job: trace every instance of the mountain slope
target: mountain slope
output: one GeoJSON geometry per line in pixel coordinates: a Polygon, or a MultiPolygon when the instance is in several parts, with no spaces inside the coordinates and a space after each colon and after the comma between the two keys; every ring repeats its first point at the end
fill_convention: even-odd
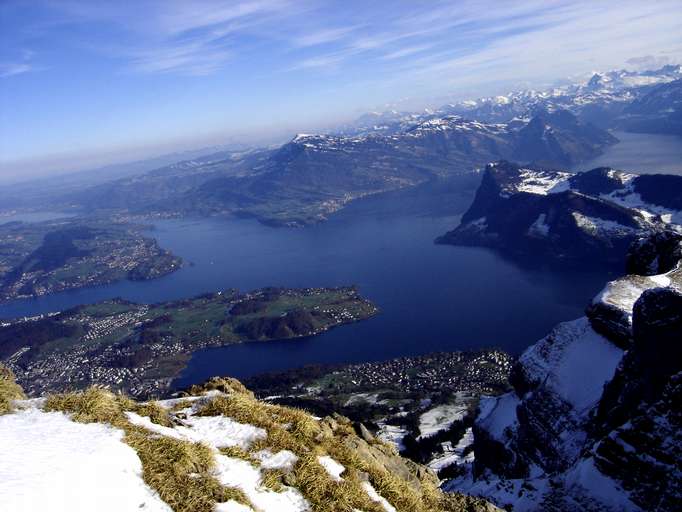
{"type": "Polygon", "coordinates": [[[682,78],[675,81],[655,86],[648,93],[632,102],[624,111],[622,116],[616,121],[618,126],[631,132],[655,133],[675,135],[682,136],[682,78]]]}
{"type": "Polygon", "coordinates": [[[302,225],[320,221],[352,200],[368,195],[415,185],[433,178],[468,172],[492,160],[513,157],[559,165],[567,165],[596,156],[615,139],[606,132],[577,120],[568,112],[558,112],[533,119],[530,123],[486,124],[456,116],[448,116],[421,121],[392,134],[373,133],[360,136],[299,135],[278,149],[254,152],[240,157],[167,168],[134,179],[110,183],[68,200],[90,210],[112,209],[142,214],[161,213],[166,215],[217,214],[227,213],[255,217],[264,222],[281,225],[302,225]]]}
{"type": "Polygon", "coordinates": [[[572,263],[584,262],[622,265],[629,245],[639,237],[669,226],[676,227],[682,220],[682,177],[663,175],[635,175],[607,168],[599,168],[583,173],[550,170],[502,161],[487,166],[474,201],[457,228],[439,238],[436,242],[460,245],[479,245],[493,247],[517,258],[572,263]]]}
{"type": "Polygon", "coordinates": [[[7,452],[0,460],[0,505],[3,510],[107,510],[122,512],[129,510],[247,512],[354,511],[377,512],[408,511],[491,511],[498,510],[484,500],[440,493],[436,477],[425,468],[401,458],[392,448],[365,433],[357,435],[350,421],[342,417],[313,418],[303,411],[259,402],[239,382],[229,379],[214,379],[180,398],[142,404],[98,388],[28,401],[13,401],[13,410],[0,417],[0,437],[7,452]]]}
{"type": "Polygon", "coordinates": [[[628,258],[628,266],[633,273],[608,284],[589,306],[586,317],[559,325],[547,336],[525,351],[512,371],[513,392],[483,403],[474,428],[474,449],[476,456],[472,472],[468,477],[450,482],[448,488],[488,497],[500,506],[511,504],[515,511],[534,510],[555,511],[675,510],[681,497],[682,471],[680,396],[682,389],[682,360],[679,343],[682,338],[682,270],[681,265],[682,235],[669,231],[635,244],[628,258]],[[650,265],[654,261],[665,261],[664,266],[650,265]]]}

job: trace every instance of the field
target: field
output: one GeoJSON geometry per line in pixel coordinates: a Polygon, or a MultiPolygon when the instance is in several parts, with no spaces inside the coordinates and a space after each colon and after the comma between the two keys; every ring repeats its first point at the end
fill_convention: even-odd
{"type": "Polygon", "coordinates": [[[157,304],[140,304],[117,300],[82,306],[58,314],[10,322],[0,328],[0,358],[14,370],[19,381],[31,395],[47,391],[80,388],[96,384],[127,391],[135,396],[165,393],[173,378],[182,370],[192,351],[202,348],[242,342],[311,336],[335,326],[364,319],[376,313],[374,305],[362,298],[354,288],[275,289],[269,288],[245,294],[232,290],[204,295],[190,299],[157,304]]]}

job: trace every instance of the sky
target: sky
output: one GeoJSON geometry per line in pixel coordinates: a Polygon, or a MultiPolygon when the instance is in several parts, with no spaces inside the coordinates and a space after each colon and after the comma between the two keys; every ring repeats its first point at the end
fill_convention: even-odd
{"type": "Polygon", "coordinates": [[[0,180],[79,169],[206,145],[245,142],[259,144],[281,140],[297,132],[312,131],[350,120],[369,110],[418,109],[454,99],[501,93],[518,87],[543,87],[567,77],[614,68],[653,67],[682,61],[682,0],[557,1],[321,0],[135,0],[0,0],[0,180]]]}

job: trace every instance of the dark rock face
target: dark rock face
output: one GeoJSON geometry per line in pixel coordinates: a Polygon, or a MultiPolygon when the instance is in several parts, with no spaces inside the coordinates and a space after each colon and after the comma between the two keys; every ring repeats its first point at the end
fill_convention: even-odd
{"type": "Polygon", "coordinates": [[[482,477],[487,472],[507,478],[523,478],[528,476],[529,467],[527,462],[516,452],[508,448],[505,444],[494,438],[484,429],[474,425],[473,429],[475,441],[476,462],[474,466],[474,473],[476,477],[482,477]]]}
{"type": "Polygon", "coordinates": [[[658,288],[645,291],[635,304],[633,314],[633,343],[615,377],[606,387],[598,408],[595,423],[597,430],[607,430],[626,422],[643,402],[651,402],[659,397],[672,376],[682,370],[682,293],[671,288],[658,288]]]}
{"type": "Polygon", "coordinates": [[[573,176],[569,179],[572,189],[584,194],[593,195],[608,194],[622,188],[623,184],[613,173],[612,169],[605,167],[593,169],[589,171],[577,174],[573,176]]]}
{"type": "Polygon", "coordinates": [[[631,510],[675,511],[682,498],[682,322],[682,270],[680,266],[680,234],[673,231],[660,231],[633,244],[628,256],[628,268],[642,275],[631,274],[610,283],[588,309],[588,318],[561,324],[548,336],[527,350],[513,369],[510,379],[515,392],[494,399],[493,405],[484,404],[474,427],[475,478],[487,485],[482,493],[500,504],[509,503],[509,489],[536,489],[531,508],[525,501],[524,509],[549,511],[580,510],[602,511],[631,510]],[[608,372],[599,369],[604,365],[610,366],[608,372]]]}
{"type": "Polygon", "coordinates": [[[627,255],[626,262],[626,272],[629,274],[646,275],[654,275],[668,272],[676,268],[682,258],[682,234],[669,230],[654,233],[654,234],[648,237],[642,238],[633,243],[627,255]]]}
{"type": "Polygon", "coordinates": [[[654,507],[658,510],[675,510],[682,497],[682,474],[679,467],[682,462],[682,293],[671,288],[660,288],[645,291],[635,305],[633,322],[634,342],[613,379],[606,387],[593,422],[588,428],[597,442],[594,449],[596,466],[604,473],[618,479],[633,496],[633,500],[645,509],[654,507]]]}
{"type": "Polygon", "coordinates": [[[632,338],[632,333],[629,312],[625,309],[612,304],[599,301],[589,304],[585,311],[586,315],[595,331],[604,336],[607,336],[618,348],[626,349],[630,346],[632,338]]]}
{"type": "MultiPolygon", "coordinates": [[[[654,215],[647,219],[639,209],[631,208],[621,198],[633,192],[627,183],[631,176],[606,168],[600,168],[584,173],[576,174],[533,167],[524,167],[504,160],[487,166],[472,205],[462,218],[461,226],[437,239],[437,243],[449,243],[457,245],[478,245],[496,248],[512,256],[526,260],[535,259],[573,264],[585,262],[622,267],[629,246],[634,241],[661,228],[665,224],[654,215]]],[[[653,176],[654,181],[667,179],[667,176],[653,176]]]]}
{"type": "Polygon", "coordinates": [[[675,210],[682,210],[682,176],[657,174],[659,175],[646,175],[638,176],[634,181],[634,191],[640,195],[644,201],[656,205],[675,210]]]}

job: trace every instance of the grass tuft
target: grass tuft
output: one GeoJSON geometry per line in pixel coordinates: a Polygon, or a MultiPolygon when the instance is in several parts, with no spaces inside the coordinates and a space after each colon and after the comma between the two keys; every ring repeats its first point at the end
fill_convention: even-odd
{"type": "Polygon", "coordinates": [[[122,396],[118,396],[107,390],[96,387],[91,387],[83,391],[48,395],[44,408],[47,411],[59,411],[70,413],[74,421],[85,423],[107,423],[117,426],[126,423],[124,408],[134,406],[134,402],[122,396]]]}
{"type": "Polygon", "coordinates": [[[211,512],[217,503],[232,499],[248,506],[252,506],[244,494],[237,490],[223,487],[212,474],[215,463],[211,449],[205,445],[161,436],[151,436],[144,428],[132,427],[127,430],[125,441],[136,450],[143,464],[143,475],[145,482],[158,492],[161,498],[176,512],[211,512]]]}
{"type": "Polygon", "coordinates": [[[197,396],[209,391],[217,390],[227,394],[241,394],[254,397],[253,393],[244,386],[239,380],[229,377],[213,377],[203,384],[191,386],[185,394],[189,396],[197,396]]]}
{"type": "Polygon", "coordinates": [[[280,492],[284,491],[285,487],[283,483],[284,473],[283,471],[276,469],[265,469],[261,471],[261,485],[275,492],[280,492]]]}
{"type": "Polygon", "coordinates": [[[170,412],[165,408],[156,402],[148,402],[140,404],[135,404],[131,410],[141,416],[145,416],[150,418],[152,422],[163,426],[170,427],[174,426],[171,420],[170,412]]]}
{"type": "Polygon", "coordinates": [[[254,457],[247,451],[237,446],[231,446],[229,447],[224,447],[220,448],[220,452],[224,455],[228,457],[240,459],[250,463],[250,464],[254,466],[258,466],[258,460],[254,457]]]}
{"type": "Polygon", "coordinates": [[[16,383],[14,374],[10,369],[1,364],[0,365],[0,415],[11,412],[12,408],[12,401],[26,398],[21,386],[16,383]]]}

